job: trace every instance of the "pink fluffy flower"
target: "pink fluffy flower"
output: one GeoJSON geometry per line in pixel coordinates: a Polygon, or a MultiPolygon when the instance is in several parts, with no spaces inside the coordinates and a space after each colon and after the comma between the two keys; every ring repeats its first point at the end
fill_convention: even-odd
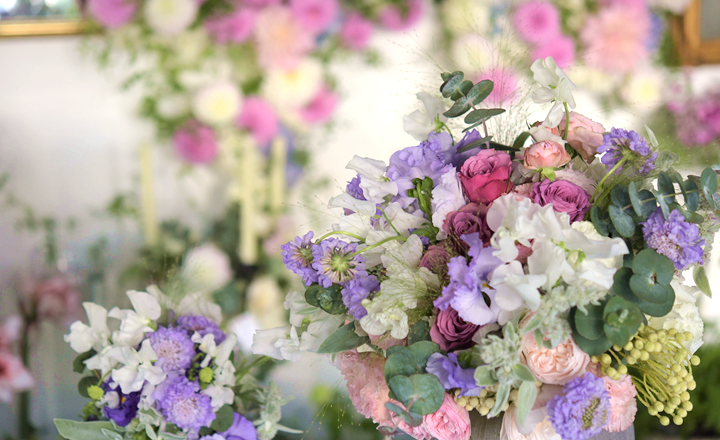
{"type": "Polygon", "coordinates": [[[366,47],[373,32],[373,27],[372,23],[357,12],[353,12],[343,21],[340,32],[341,43],[346,47],[353,50],[362,50],[366,47]]]}
{"type": "Polygon", "coordinates": [[[337,15],[339,9],[337,0],[290,0],[290,8],[297,20],[309,31],[315,34],[319,33],[325,29],[337,15]]]}
{"type": "Polygon", "coordinates": [[[134,17],[138,5],[136,0],[89,0],[87,7],[90,14],[94,18],[105,27],[113,29],[118,28],[128,23],[134,17]]]}
{"type": "Polygon", "coordinates": [[[18,357],[7,351],[0,351],[0,402],[11,403],[14,394],[31,389],[34,385],[33,379],[30,373],[18,357]]]}
{"type": "Polygon", "coordinates": [[[407,29],[414,25],[421,17],[423,10],[423,5],[422,0],[407,0],[407,9],[403,10],[395,6],[387,5],[381,11],[378,19],[380,24],[386,29],[398,31],[407,29]]]}
{"type": "Polygon", "coordinates": [[[553,4],[545,1],[529,1],[518,6],[512,17],[512,22],[515,29],[522,39],[532,44],[553,38],[560,34],[560,18],[558,10],[553,4]]]}
{"type": "Polygon", "coordinates": [[[488,79],[493,81],[494,85],[493,89],[486,101],[492,105],[511,104],[517,93],[518,85],[518,80],[517,75],[511,70],[500,67],[496,67],[487,70],[477,75],[476,82],[481,80],[488,79]]]}
{"type": "Polygon", "coordinates": [[[231,43],[241,43],[247,40],[250,36],[253,30],[256,13],[251,9],[240,9],[229,15],[219,17],[207,20],[204,25],[206,30],[214,39],[218,44],[231,43]]]}
{"type": "Polygon", "coordinates": [[[243,102],[243,106],[237,120],[237,125],[250,131],[258,145],[267,145],[278,132],[279,128],[279,120],[274,110],[267,102],[260,98],[254,96],[246,98],[243,102]]]}
{"type": "Polygon", "coordinates": [[[641,8],[628,8],[623,5],[613,5],[613,6],[602,9],[595,15],[588,18],[580,36],[584,46],[584,56],[588,65],[610,72],[622,73],[631,72],[642,62],[648,59],[650,55],[646,44],[651,31],[651,24],[648,10],[641,8]]]}
{"type": "Polygon", "coordinates": [[[292,69],[298,65],[305,55],[313,49],[315,42],[313,34],[302,25],[289,8],[281,6],[272,6],[261,10],[257,16],[255,24],[255,37],[257,42],[258,58],[260,64],[266,68],[292,69]]]}
{"type": "Polygon", "coordinates": [[[533,61],[539,59],[543,59],[549,57],[553,57],[557,65],[562,68],[570,66],[575,62],[575,43],[573,39],[565,35],[560,34],[553,37],[544,39],[536,44],[532,51],[531,57],[533,61]]]}
{"type": "Polygon", "coordinates": [[[196,164],[205,164],[214,160],[218,153],[218,147],[214,132],[211,128],[193,120],[187,123],[181,128],[176,131],[173,136],[173,141],[176,151],[182,158],[188,162],[196,164]]]}
{"type": "Polygon", "coordinates": [[[359,353],[355,350],[342,353],[339,360],[339,368],[347,382],[348,393],[357,411],[364,416],[381,425],[388,425],[392,423],[391,414],[385,407],[385,403],[390,401],[388,394],[389,390],[384,377],[384,370],[385,360],[384,356],[373,353],[359,353]]]}
{"type": "Polygon", "coordinates": [[[28,283],[25,287],[26,294],[32,303],[38,319],[43,320],[49,320],[61,325],[68,325],[77,319],[80,312],[80,294],[75,283],[63,275],[56,275],[43,281],[28,283]]]}
{"type": "Polygon", "coordinates": [[[425,415],[423,419],[423,426],[428,433],[439,440],[469,440],[471,432],[470,427],[470,420],[468,412],[465,408],[459,406],[449,394],[445,394],[443,403],[439,410],[434,413],[425,415]]]}
{"type": "Polygon", "coordinates": [[[609,422],[604,429],[610,432],[620,432],[624,431],[630,427],[634,421],[637,411],[637,400],[636,402],[637,391],[630,376],[624,374],[619,381],[614,380],[608,377],[603,377],[606,389],[610,396],[611,413],[609,422]]]}
{"type": "Polygon", "coordinates": [[[310,124],[321,124],[327,122],[331,117],[336,107],[338,99],[338,95],[334,93],[325,86],[323,86],[309,104],[300,110],[300,117],[306,122],[310,124]]]}
{"type": "Polygon", "coordinates": [[[559,385],[564,385],[570,380],[585,374],[588,365],[590,361],[590,357],[579,348],[572,339],[560,344],[552,349],[543,348],[539,350],[536,344],[535,339],[532,333],[527,333],[523,337],[522,351],[526,364],[537,379],[546,384],[559,385]]]}

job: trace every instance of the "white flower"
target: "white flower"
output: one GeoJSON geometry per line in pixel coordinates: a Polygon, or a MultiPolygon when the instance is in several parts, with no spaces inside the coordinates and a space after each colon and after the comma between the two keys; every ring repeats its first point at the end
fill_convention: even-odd
{"type": "Polygon", "coordinates": [[[324,311],[307,303],[304,292],[294,291],[287,294],[284,304],[284,308],[290,311],[290,316],[289,320],[290,324],[296,327],[302,327],[304,319],[308,319],[311,322],[322,318],[325,313],[324,311]]]}
{"type": "Polygon", "coordinates": [[[233,273],[228,255],[216,246],[210,243],[206,243],[201,246],[191,249],[186,255],[182,265],[182,276],[188,284],[188,289],[194,291],[212,292],[224,286],[233,279],[233,273]]]}
{"type": "Polygon", "coordinates": [[[386,195],[398,195],[398,190],[397,183],[389,181],[385,175],[387,167],[383,161],[360,157],[355,155],[345,168],[356,171],[360,176],[360,187],[366,200],[374,204],[383,202],[386,195]]]}
{"type": "Polygon", "coordinates": [[[107,345],[110,335],[110,331],[107,325],[107,319],[108,313],[106,309],[96,304],[89,302],[84,302],[83,305],[88,316],[89,326],[79,321],[74,322],[70,328],[70,333],[64,336],[65,342],[69,343],[72,349],[79,353],[84,353],[94,348],[98,352],[107,345]]]}
{"type": "Polygon", "coordinates": [[[404,339],[407,335],[409,331],[408,316],[402,309],[396,306],[387,307],[380,301],[372,301],[363,300],[363,304],[368,311],[368,315],[362,318],[360,322],[363,329],[370,335],[381,335],[389,331],[392,337],[396,339],[404,339]]]}
{"type": "Polygon", "coordinates": [[[546,103],[555,102],[544,123],[550,127],[557,127],[561,120],[564,110],[564,104],[566,104],[571,108],[575,108],[575,101],[571,91],[577,89],[575,85],[557,65],[552,57],[548,57],[544,59],[539,59],[534,62],[531,67],[534,80],[542,86],[533,92],[532,98],[535,103],[546,103]]]}
{"type": "Polygon", "coordinates": [[[302,357],[302,353],[300,350],[300,341],[295,327],[291,326],[277,328],[257,331],[254,336],[252,349],[254,354],[259,355],[264,355],[275,359],[282,360],[299,361],[302,357]]]}
{"type": "Polygon", "coordinates": [[[166,379],[166,375],[160,366],[154,366],[152,362],[157,360],[157,355],[153,349],[148,338],[142,342],[141,348],[138,352],[132,347],[114,347],[107,355],[125,366],[118,369],[113,370],[111,376],[112,380],[120,386],[123,394],[128,394],[142,389],[146,380],[153,385],[157,385],[166,379]]]}
{"type": "Polygon", "coordinates": [[[649,0],[647,5],[651,7],[665,9],[673,13],[678,15],[682,14],[692,1],[693,0],[649,0]]]}
{"type": "MultiPolygon", "coordinates": [[[[510,262],[517,258],[518,252],[515,246],[516,241],[525,246],[531,246],[530,240],[539,233],[536,214],[543,208],[526,197],[518,200],[512,194],[501,197],[495,200],[489,209],[486,217],[489,228],[495,232],[491,238],[491,244],[497,251],[493,254],[504,262],[510,262]]],[[[548,205],[551,211],[553,206],[548,205]]]]}
{"type": "Polygon", "coordinates": [[[193,113],[199,121],[214,126],[226,124],[232,122],[239,112],[242,100],[241,92],[236,85],[229,81],[224,80],[205,87],[198,91],[193,99],[192,106],[193,113]]]}
{"type": "Polygon", "coordinates": [[[403,130],[419,141],[425,141],[428,137],[429,133],[436,130],[438,126],[436,119],[443,123],[447,122],[447,118],[441,114],[445,111],[445,105],[442,99],[425,92],[419,92],[416,97],[424,104],[425,112],[417,110],[403,117],[403,130]]]}
{"type": "Polygon", "coordinates": [[[463,190],[455,168],[442,175],[440,182],[432,191],[432,219],[433,225],[439,229],[436,239],[441,240],[447,238],[447,233],[442,229],[446,218],[450,212],[457,211],[466,204],[463,190]]]}
{"type": "Polygon", "coordinates": [[[211,404],[213,411],[217,411],[221,407],[227,404],[230,405],[234,402],[234,393],[232,388],[220,385],[210,384],[201,392],[211,398],[211,404]]]}
{"type": "Polygon", "coordinates": [[[261,328],[261,327],[254,316],[248,313],[244,313],[237,316],[230,321],[227,327],[237,336],[239,345],[244,353],[252,353],[253,336],[257,330],[261,328]]]}
{"type": "Polygon", "coordinates": [[[690,331],[693,335],[693,340],[682,343],[691,353],[695,353],[703,344],[704,324],[699,312],[697,305],[697,296],[702,293],[695,287],[688,286],[682,283],[682,281],[675,278],[670,282],[676,296],[672,311],[667,315],[663,317],[649,319],[649,325],[657,329],[661,328],[666,330],[675,329],[679,332],[683,332],[690,331]]]}
{"type": "Polygon", "coordinates": [[[156,286],[152,285],[147,287],[147,292],[160,304],[163,309],[170,309],[174,311],[176,315],[180,316],[193,314],[205,316],[219,325],[222,321],[222,311],[221,307],[212,301],[207,293],[203,292],[197,292],[185,295],[178,304],[161,292],[156,286]]]}
{"type": "Polygon", "coordinates": [[[187,113],[190,108],[188,97],[182,94],[176,93],[177,94],[164,95],[157,99],[156,106],[156,110],[160,116],[166,119],[172,119],[177,118],[187,113]]]}
{"type": "Polygon", "coordinates": [[[146,332],[151,332],[155,331],[155,321],[161,316],[161,308],[156,298],[152,295],[146,292],[128,291],[127,295],[131,302],[134,310],[121,310],[116,307],[109,312],[109,316],[121,320],[120,329],[112,334],[112,339],[115,344],[123,346],[134,346],[140,343],[143,339],[146,332]]]}
{"type": "Polygon", "coordinates": [[[196,18],[198,7],[198,2],[194,0],[149,0],[145,5],[145,18],[149,26],[160,35],[169,36],[177,34],[183,31],[189,27],[196,18]]]}
{"type": "Polygon", "coordinates": [[[494,303],[503,310],[507,312],[512,312],[518,310],[524,305],[531,310],[537,311],[540,306],[541,296],[538,289],[548,281],[546,275],[526,275],[523,270],[521,263],[517,261],[513,261],[508,264],[499,267],[494,270],[490,276],[489,285],[496,291],[494,303]]]}
{"type": "Polygon", "coordinates": [[[97,370],[101,371],[101,374],[104,375],[114,369],[118,362],[113,358],[109,356],[110,351],[115,347],[112,346],[107,346],[95,355],[88,359],[84,361],[85,366],[90,370],[97,370]]]}
{"type": "Polygon", "coordinates": [[[306,57],[297,67],[290,69],[272,69],[267,72],[263,87],[262,94],[266,99],[280,109],[289,108],[295,109],[300,108],[306,105],[315,97],[322,86],[323,82],[323,73],[321,64],[317,61],[306,57]]]}
{"type": "Polygon", "coordinates": [[[427,221],[419,210],[414,213],[410,213],[403,209],[401,204],[397,202],[391,202],[384,209],[385,216],[379,219],[378,218],[379,227],[387,231],[394,230],[390,224],[391,223],[402,235],[407,237],[410,236],[410,231],[422,227],[427,221]]]}

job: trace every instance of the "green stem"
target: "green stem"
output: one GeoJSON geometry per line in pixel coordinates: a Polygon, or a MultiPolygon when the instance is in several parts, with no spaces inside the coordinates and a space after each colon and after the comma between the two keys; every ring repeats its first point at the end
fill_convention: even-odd
{"type": "Polygon", "coordinates": [[[596,187],[595,194],[594,192],[593,196],[590,201],[592,203],[595,198],[600,192],[601,191],[599,191],[603,184],[608,178],[610,176],[626,161],[626,158],[622,158],[601,180],[596,187]]]}
{"type": "Polygon", "coordinates": [[[364,241],[365,240],[361,237],[355,234],[350,233],[345,231],[333,231],[326,234],[319,238],[316,242],[319,242],[330,236],[335,235],[344,235],[352,237],[360,241],[364,241]]]}
{"type": "Polygon", "coordinates": [[[406,241],[405,237],[401,236],[392,236],[375,243],[357,251],[346,256],[349,258],[353,257],[374,248],[382,245],[388,242],[395,240],[401,240],[406,241]]]}
{"type": "Polygon", "coordinates": [[[567,140],[569,128],[569,108],[567,103],[563,102],[564,107],[566,116],[566,120],[565,129],[563,137],[564,140],[567,140]]]}
{"type": "Polygon", "coordinates": [[[385,212],[381,207],[380,209],[381,211],[383,216],[386,221],[392,228],[396,233],[398,236],[402,236],[402,235],[398,230],[392,223],[387,216],[385,212]]]}
{"type": "Polygon", "coordinates": [[[455,143],[453,134],[451,130],[447,124],[443,122],[440,122],[442,128],[443,128],[449,133],[451,137],[452,142],[453,146],[455,143]]]}
{"type": "MultiPolygon", "coordinates": [[[[675,193],[671,194],[666,194],[662,195],[662,198],[674,197],[676,196],[683,195],[683,193],[675,193]]],[[[640,203],[643,204],[650,201],[656,200],[656,197],[652,197],[654,198],[651,198],[640,200],[640,203]]],[[[687,194],[692,193],[700,192],[700,190],[689,190],[691,191],[686,191],[687,194]]],[[[621,209],[626,210],[633,207],[632,205],[628,205],[624,207],[621,209]]]]}

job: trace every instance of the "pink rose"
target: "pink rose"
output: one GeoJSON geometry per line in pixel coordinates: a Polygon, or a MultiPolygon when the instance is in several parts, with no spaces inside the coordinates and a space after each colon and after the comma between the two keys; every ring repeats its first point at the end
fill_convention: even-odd
{"type": "MultiPolygon", "coordinates": [[[[398,416],[394,413],[391,413],[392,424],[410,436],[417,440],[430,440],[433,438],[422,425],[414,427],[410,426],[403,418],[398,416]]],[[[389,401],[394,404],[403,409],[405,409],[404,405],[400,402],[393,400],[389,401]]]]}
{"type": "Polygon", "coordinates": [[[376,423],[383,425],[391,423],[391,413],[384,404],[390,402],[389,396],[389,389],[385,380],[384,373],[385,357],[375,353],[359,353],[355,350],[343,352],[339,356],[339,368],[347,382],[348,394],[357,411],[367,418],[371,418],[376,423]]]}
{"type": "MultiPolygon", "coordinates": [[[[605,130],[604,126],[576,112],[572,111],[570,115],[567,138],[567,142],[590,164],[595,158],[595,155],[599,146],[603,145],[603,134],[605,130]]],[[[566,118],[564,115],[559,126],[562,135],[564,136],[566,124],[566,118]]]]}
{"type": "Polygon", "coordinates": [[[89,0],[87,5],[88,11],[99,23],[108,28],[113,29],[118,28],[128,23],[134,16],[138,5],[136,0],[89,0]]]}
{"type": "Polygon", "coordinates": [[[425,415],[423,419],[423,425],[427,432],[438,440],[469,440],[471,432],[469,415],[467,410],[459,406],[449,394],[445,394],[443,403],[439,410],[431,414],[425,415]]]}
{"type": "Polygon", "coordinates": [[[548,140],[546,141],[538,142],[532,145],[525,150],[523,164],[526,169],[552,168],[560,167],[566,164],[571,160],[570,156],[562,145],[554,141],[548,140]]]}
{"type": "Polygon", "coordinates": [[[361,50],[366,47],[373,32],[373,27],[372,23],[357,12],[353,12],[343,21],[340,33],[341,42],[344,46],[353,50],[361,50]]]}
{"type": "Polygon", "coordinates": [[[637,391],[629,375],[623,375],[618,381],[614,380],[606,376],[603,378],[606,389],[610,396],[611,415],[608,423],[604,429],[610,432],[621,432],[627,430],[633,424],[637,411],[637,400],[636,402],[637,391]]]}
{"type": "Polygon", "coordinates": [[[229,15],[219,17],[210,19],[205,22],[204,26],[206,30],[214,39],[218,44],[231,43],[241,43],[247,40],[253,31],[256,14],[252,9],[241,9],[229,15]]]}
{"type": "Polygon", "coordinates": [[[436,317],[431,328],[430,333],[432,341],[438,344],[443,351],[451,351],[460,350],[472,347],[474,343],[472,339],[479,327],[476,325],[463,320],[455,309],[448,307],[445,311],[439,310],[436,311],[436,317]]]}
{"type": "Polygon", "coordinates": [[[196,164],[206,164],[213,161],[216,157],[218,153],[218,148],[213,129],[194,120],[191,120],[173,134],[173,141],[176,150],[180,157],[188,162],[196,164]]]}
{"type": "Polygon", "coordinates": [[[308,105],[300,110],[300,117],[306,122],[310,124],[322,124],[328,121],[331,117],[337,105],[338,99],[338,95],[327,88],[327,86],[321,87],[316,95],[308,105]]]}
{"type": "Polygon", "coordinates": [[[80,311],[80,295],[78,290],[76,284],[64,276],[57,275],[40,282],[32,282],[25,287],[27,294],[33,305],[38,318],[42,320],[49,320],[61,325],[68,325],[77,319],[80,311]]]}
{"type": "Polygon", "coordinates": [[[462,166],[460,170],[459,177],[464,190],[469,199],[473,202],[487,204],[512,189],[513,185],[509,180],[512,169],[512,161],[510,155],[505,152],[499,151],[492,149],[482,150],[476,155],[468,159],[462,166]]]}
{"type": "Polygon", "coordinates": [[[258,56],[258,61],[261,66],[268,69],[294,69],[315,46],[315,36],[301,24],[298,19],[287,6],[271,6],[260,10],[257,14],[254,33],[258,56]]]}
{"type": "Polygon", "coordinates": [[[517,7],[512,17],[512,22],[520,37],[530,44],[539,43],[544,40],[550,39],[560,34],[560,15],[558,10],[552,3],[544,1],[529,1],[517,7]]]}
{"type": "Polygon", "coordinates": [[[436,245],[429,246],[427,251],[423,255],[419,263],[419,267],[424,267],[442,278],[447,274],[448,270],[447,264],[450,260],[451,256],[446,247],[442,244],[436,245]]]}
{"type": "Polygon", "coordinates": [[[577,185],[568,181],[560,180],[551,181],[546,179],[541,182],[535,183],[531,194],[531,198],[534,202],[543,206],[551,203],[555,212],[564,212],[569,214],[571,222],[582,221],[589,210],[591,206],[587,192],[577,185]]]}
{"type": "Polygon", "coordinates": [[[12,353],[5,351],[0,351],[0,402],[11,403],[13,399],[14,394],[31,389],[34,385],[34,381],[30,373],[20,359],[12,353]]]}
{"type": "MultiPolygon", "coordinates": [[[[477,203],[470,203],[457,211],[451,212],[447,215],[443,225],[443,228],[448,234],[458,238],[465,235],[477,232],[484,244],[488,244],[494,232],[487,226],[486,217],[488,208],[485,205],[477,203]]],[[[468,245],[462,242],[466,249],[468,245]]]]}
{"type": "Polygon", "coordinates": [[[590,361],[590,357],[578,347],[572,339],[560,344],[552,349],[543,348],[538,350],[533,333],[526,333],[523,337],[522,351],[524,358],[526,364],[538,380],[546,384],[563,385],[573,378],[583,375],[590,361]]]}
{"type": "Polygon", "coordinates": [[[572,38],[565,35],[556,35],[554,37],[542,40],[536,44],[532,51],[531,60],[543,59],[549,57],[553,57],[557,65],[562,68],[572,66],[575,62],[576,53],[575,48],[575,42],[572,38]]]}
{"type": "Polygon", "coordinates": [[[533,183],[527,183],[523,184],[514,186],[512,193],[516,195],[516,200],[520,201],[523,198],[529,198],[532,190],[533,183]]]}
{"type": "Polygon", "coordinates": [[[290,9],[299,22],[309,31],[316,34],[324,30],[336,16],[339,8],[337,0],[290,0],[290,9]]]}
{"type": "Polygon", "coordinates": [[[396,6],[392,5],[386,5],[381,10],[378,19],[380,24],[386,29],[398,31],[407,29],[414,25],[421,17],[423,10],[423,4],[422,0],[407,0],[407,9],[402,10],[396,6]]]}
{"type": "Polygon", "coordinates": [[[279,120],[274,110],[267,102],[260,98],[253,96],[246,98],[243,102],[243,106],[236,122],[239,127],[249,130],[258,144],[262,146],[267,145],[278,132],[279,128],[279,120]]]}

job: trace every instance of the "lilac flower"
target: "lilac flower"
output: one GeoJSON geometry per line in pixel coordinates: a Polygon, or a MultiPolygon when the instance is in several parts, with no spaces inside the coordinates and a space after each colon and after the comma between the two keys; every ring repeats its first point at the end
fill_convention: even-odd
{"type": "Polygon", "coordinates": [[[330,238],[320,242],[312,247],[312,254],[313,260],[312,267],[317,271],[318,277],[317,282],[324,287],[330,287],[333,283],[338,284],[343,284],[357,277],[367,276],[364,265],[365,259],[360,255],[352,255],[357,249],[357,244],[344,242],[336,238],[330,238]]]}
{"type": "Polygon", "coordinates": [[[496,321],[500,310],[494,302],[494,291],[486,286],[490,274],[498,267],[502,265],[502,261],[493,255],[494,249],[490,247],[483,248],[478,233],[463,235],[462,239],[471,246],[469,253],[472,258],[469,265],[465,257],[453,257],[448,264],[450,283],[443,288],[442,295],[434,301],[434,305],[441,310],[446,310],[450,306],[456,310],[462,319],[476,325],[485,325],[496,321]],[[490,300],[490,304],[486,301],[486,297],[490,300]]]}
{"type": "Polygon", "coordinates": [[[440,133],[430,133],[427,140],[414,147],[410,147],[397,151],[391,156],[386,174],[388,178],[398,186],[398,196],[393,200],[400,202],[403,207],[407,207],[417,199],[407,196],[407,190],[414,188],[412,181],[416,178],[423,179],[430,176],[435,185],[440,182],[441,176],[453,168],[446,164],[444,158],[445,154],[452,147],[452,138],[448,133],[442,132],[440,133]]]}
{"type": "Polygon", "coordinates": [[[375,276],[368,276],[355,278],[347,283],[342,291],[343,302],[348,308],[350,314],[358,321],[367,315],[367,311],[362,304],[362,300],[368,298],[370,294],[379,291],[380,287],[380,283],[375,276]]]}
{"type": "Polygon", "coordinates": [[[229,429],[220,433],[225,440],[257,440],[257,434],[256,429],[253,423],[238,413],[235,413],[233,423],[229,429]]]}
{"type": "MultiPolygon", "coordinates": [[[[621,128],[612,128],[609,134],[604,135],[604,142],[597,150],[598,153],[605,153],[601,159],[602,163],[609,167],[613,167],[621,160],[625,158],[632,160],[640,157],[644,157],[644,163],[638,169],[639,172],[645,174],[656,168],[654,163],[657,158],[657,153],[652,151],[643,137],[634,131],[628,131],[621,128]]],[[[623,169],[621,166],[618,171],[623,169]]]]}
{"type": "Polygon", "coordinates": [[[457,152],[471,143],[483,138],[478,131],[474,129],[469,131],[468,131],[462,139],[450,148],[445,156],[445,162],[454,166],[458,169],[463,165],[466,160],[475,155],[476,155],[481,148],[481,145],[461,153],[457,152]]]}
{"type": "Polygon", "coordinates": [[[133,392],[126,395],[122,393],[119,386],[115,388],[111,388],[109,384],[105,382],[100,386],[106,393],[106,397],[111,393],[117,394],[116,405],[111,405],[109,404],[102,409],[106,418],[114,421],[118,426],[123,427],[127,426],[137,415],[138,406],[141,396],[141,391],[133,392]]]}
{"type": "Polygon", "coordinates": [[[459,364],[456,353],[449,353],[446,357],[440,353],[433,353],[427,361],[426,371],[436,376],[446,390],[455,389],[460,389],[460,396],[479,396],[482,388],[477,386],[474,377],[475,368],[462,368],[459,364]]]}
{"type": "Polygon", "coordinates": [[[183,329],[160,327],[157,331],[150,334],[148,338],[153,349],[156,353],[158,357],[158,363],[165,372],[180,371],[184,371],[190,368],[194,357],[196,354],[194,344],[187,332],[183,329]]]}
{"type": "Polygon", "coordinates": [[[186,315],[178,318],[177,322],[178,326],[192,332],[198,332],[200,336],[204,336],[207,334],[213,334],[214,336],[215,343],[219,345],[226,339],[226,334],[218,326],[215,322],[202,315],[186,315]]]}
{"type": "Polygon", "coordinates": [[[700,236],[699,230],[696,224],[687,222],[681,212],[677,210],[673,210],[666,221],[660,207],[642,224],[644,238],[647,245],[672,260],[677,270],[682,270],[692,264],[698,263],[702,265],[704,252],[702,248],[706,243],[700,236]]]}
{"type": "Polygon", "coordinates": [[[311,230],[301,238],[297,237],[286,244],[281,246],[283,261],[287,268],[303,278],[303,282],[307,285],[317,282],[318,278],[318,274],[312,265],[313,263],[312,239],[314,235],[311,230]]]}
{"type": "Polygon", "coordinates": [[[167,422],[175,424],[181,429],[198,431],[200,428],[208,426],[213,422],[216,416],[212,409],[210,396],[203,394],[197,382],[190,382],[185,376],[170,376],[154,390],[152,397],[156,400],[156,406],[167,422]]]}
{"type": "Polygon", "coordinates": [[[547,407],[552,425],[556,432],[565,440],[586,440],[600,433],[610,419],[610,397],[605,387],[603,379],[596,377],[591,373],[587,373],[583,376],[574,378],[563,387],[563,394],[556,396],[548,403],[547,407]]]}
{"type": "Polygon", "coordinates": [[[361,177],[358,173],[352,180],[348,182],[346,188],[346,192],[354,198],[358,200],[366,201],[366,197],[365,199],[362,188],[360,188],[361,177]]]}

